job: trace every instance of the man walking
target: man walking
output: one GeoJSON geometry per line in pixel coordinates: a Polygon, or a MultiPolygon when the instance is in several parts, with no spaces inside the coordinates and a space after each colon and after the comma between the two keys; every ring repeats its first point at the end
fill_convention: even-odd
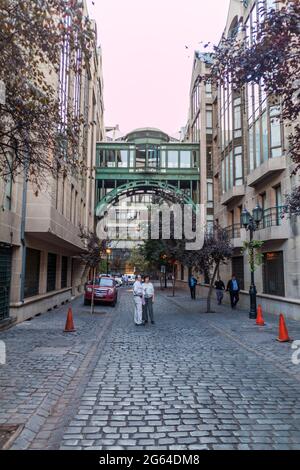
{"type": "Polygon", "coordinates": [[[143,287],[141,281],[141,275],[138,275],[133,285],[133,292],[135,308],[134,316],[134,320],[136,325],[142,325],[142,314],[143,294],[143,287]]]}
{"type": "Polygon", "coordinates": [[[240,286],[239,282],[236,277],[235,274],[232,274],[232,276],[231,280],[228,281],[227,287],[227,291],[229,291],[231,302],[231,307],[233,310],[236,306],[239,300],[239,296],[240,286]]]}
{"type": "Polygon", "coordinates": [[[197,280],[192,274],[189,278],[189,284],[191,296],[191,297],[194,301],[196,298],[196,290],[197,280]]]}
{"type": "Polygon", "coordinates": [[[153,284],[150,282],[150,278],[147,274],[144,279],[143,288],[144,303],[143,312],[143,324],[149,323],[148,322],[148,313],[151,321],[151,324],[154,324],[153,310],[154,296],[154,289],[153,284]]]}
{"type": "Polygon", "coordinates": [[[223,294],[225,290],[225,286],[223,281],[222,281],[219,277],[215,283],[216,294],[217,300],[218,305],[221,305],[223,297],[223,294]]]}

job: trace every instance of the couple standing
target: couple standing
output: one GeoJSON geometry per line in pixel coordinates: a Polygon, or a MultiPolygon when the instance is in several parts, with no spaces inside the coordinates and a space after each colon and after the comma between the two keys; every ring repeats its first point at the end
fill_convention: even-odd
{"type": "Polygon", "coordinates": [[[142,278],[139,274],[133,286],[133,293],[135,306],[134,319],[136,325],[145,325],[148,321],[148,313],[152,324],[154,324],[153,310],[154,294],[154,289],[153,285],[150,281],[150,277],[148,275],[144,277],[144,283],[142,283],[142,278]]]}

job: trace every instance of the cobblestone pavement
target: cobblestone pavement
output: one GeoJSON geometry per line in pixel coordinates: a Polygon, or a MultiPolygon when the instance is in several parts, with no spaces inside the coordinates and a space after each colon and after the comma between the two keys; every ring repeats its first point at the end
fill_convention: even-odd
{"type": "MultiPolygon", "coordinates": [[[[167,290],[158,294],[155,304],[155,325],[136,327],[133,323],[131,295],[122,288],[117,309],[97,308],[108,312],[91,318],[75,301],[77,334],[67,336],[61,332],[62,311],[49,313],[26,324],[18,326],[0,335],[14,352],[5,375],[2,367],[1,420],[11,424],[22,418],[26,426],[15,442],[12,448],[114,449],[300,449],[300,405],[299,394],[300,366],[291,363],[292,345],[275,342],[278,319],[268,315],[266,327],[257,327],[246,313],[218,306],[213,314],[201,313],[203,301],[190,301],[185,291],[178,291],[174,299],[167,290]],[[54,349],[49,362],[43,350],[51,345],[54,349]],[[52,405],[44,410],[42,402],[52,397],[52,405]]],[[[295,339],[300,339],[300,322],[288,321],[289,334],[295,339]]]]}

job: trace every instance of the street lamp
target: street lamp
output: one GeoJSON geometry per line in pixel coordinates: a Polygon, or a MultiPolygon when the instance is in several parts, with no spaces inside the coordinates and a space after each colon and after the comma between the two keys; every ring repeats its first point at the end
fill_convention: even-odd
{"type": "Polygon", "coordinates": [[[107,274],[109,274],[109,255],[110,255],[112,250],[109,248],[106,249],[107,261],[107,274]]]}
{"type": "MultiPolygon", "coordinates": [[[[244,228],[250,232],[250,245],[253,239],[253,234],[258,228],[261,221],[263,217],[263,210],[258,203],[253,210],[251,215],[246,208],[243,209],[241,215],[241,224],[244,228]]],[[[257,305],[256,296],[257,292],[254,280],[254,254],[253,249],[254,248],[250,247],[250,256],[251,278],[251,283],[249,291],[250,301],[250,306],[249,319],[256,319],[257,315],[257,305]]]]}

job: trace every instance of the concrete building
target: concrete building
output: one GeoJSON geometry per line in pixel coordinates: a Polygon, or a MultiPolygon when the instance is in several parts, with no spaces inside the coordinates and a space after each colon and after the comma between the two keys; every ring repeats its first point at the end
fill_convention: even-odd
{"type": "MultiPolygon", "coordinates": [[[[54,79],[60,98],[67,103],[72,103],[84,118],[86,124],[93,121],[97,124],[93,126],[83,126],[79,152],[79,156],[86,164],[88,171],[87,177],[80,175],[52,177],[46,177],[42,190],[35,196],[35,190],[21,175],[14,180],[0,181],[0,324],[8,322],[14,319],[19,322],[34,316],[67,301],[81,292],[87,275],[87,269],[78,256],[82,249],[82,243],[78,235],[80,224],[90,228],[94,227],[95,188],[94,169],[96,158],[96,141],[104,140],[103,107],[103,89],[101,51],[97,46],[96,36],[92,56],[81,73],[76,75],[68,69],[68,61],[62,61],[60,73],[54,79]]],[[[84,3],[84,15],[88,14],[84,3]]]]}
{"type": "MultiPolygon", "coordinates": [[[[202,82],[199,77],[209,73],[212,62],[212,55],[208,53],[203,53],[199,51],[195,51],[194,56],[193,66],[190,86],[188,120],[186,125],[182,132],[184,142],[192,142],[199,145],[200,157],[200,171],[199,176],[200,202],[206,206],[206,222],[208,226],[213,223],[213,179],[212,156],[213,120],[213,89],[211,84],[202,82]]],[[[187,281],[190,271],[185,267],[181,265],[179,279],[183,281],[187,281]]]]}
{"type": "MultiPolygon", "coordinates": [[[[281,110],[280,97],[267,97],[262,86],[254,83],[250,83],[239,93],[232,91],[230,86],[219,88],[213,99],[216,125],[213,132],[214,206],[214,218],[221,226],[226,227],[234,245],[234,256],[231,262],[231,267],[225,266],[220,273],[225,282],[233,271],[240,280],[243,288],[240,305],[249,307],[250,268],[247,256],[241,254],[241,248],[244,240],[249,240],[249,233],[240,225],[240,215],[244,206],[251,212],[258,202],[263,210],[263,218],[253,238],[264,242],[262,249],[264,258],[263,263],[255,272],[255,281],[258,292],[258,301],[266,311],[278,314],[282,312],[290,316],[300,318],[300,220],[296,218],[281,217],[285,194],[289,193],[294,185],[299,184],[299,178],[291,176],[292,164],[285,151],[288,147],[287,136],[290,131],[280,120],[281,110]]],[[[255,24],[261,20],[261,11],[256,0],[243,1],[231,0],[224,36],[247,35],[249,42],[254,40],[255,24]]],[[[278,8],[278,2],[267,0],[266,4],[268,8],[278,8]]]]}

